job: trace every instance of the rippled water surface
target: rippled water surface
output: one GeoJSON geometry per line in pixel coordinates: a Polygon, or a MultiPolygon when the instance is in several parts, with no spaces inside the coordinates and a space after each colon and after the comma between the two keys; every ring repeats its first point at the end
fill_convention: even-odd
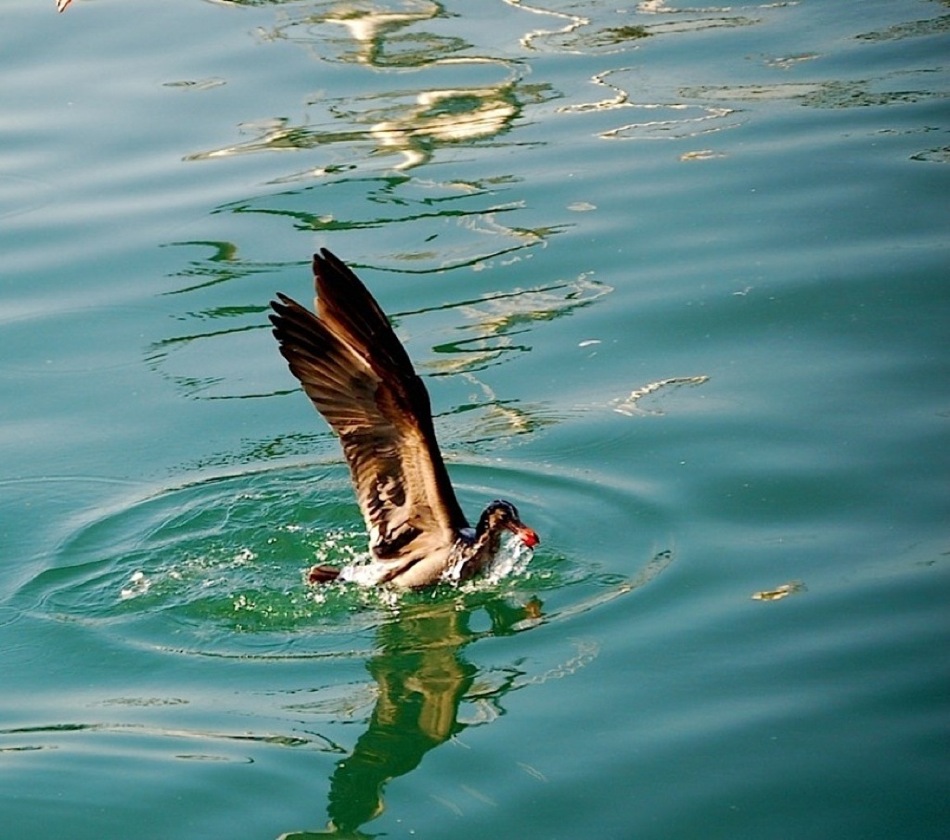
{"type": "Polygon", "coordinates": [[[5,0],[0,84],[0,641],[5,673],[0,716],[0,833],[8,837],[275,838],[281,837],[944,838],[950,833],[948,489],[950,194],[950,6],[934,0],[704,4],[669,2],[278,2],[75,0],[58,16],[53,0],[5,0]],[[450,472],[470,517],[496,495],[512,499],[543,540],[529,565],[498,580],[395,597],[350,585],[310,588],[303,573],[315,561],[345,564],[366,555],[366,538],[338,444],[286,372],[265,317],[275,291],[310,298],[309,255],[326,246],[354,265],[388,312],[429,387],[450,472]]]}

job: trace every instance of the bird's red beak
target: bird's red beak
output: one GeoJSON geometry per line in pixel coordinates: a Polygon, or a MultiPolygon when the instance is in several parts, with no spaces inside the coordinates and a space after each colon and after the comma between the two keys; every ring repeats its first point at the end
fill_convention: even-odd
{"type": "Polygon", "coordinates": [[[532,548],[541,542],[535,530],[519,522],[510,524],[509,529],[518,536],[527,547],[532,548]]]}

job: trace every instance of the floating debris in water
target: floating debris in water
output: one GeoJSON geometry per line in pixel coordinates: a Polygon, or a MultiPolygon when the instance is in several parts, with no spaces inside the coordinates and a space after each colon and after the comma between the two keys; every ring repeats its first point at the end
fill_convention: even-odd
{"type": "Polygon", "coordinates": [[[806,591],[806,587],[802,581],[793,581],[782,585],[770,590],[763,590],[755,593],[751,596],[753,600],[768,601],[772,601],[781,599],[791,595],[806,591]]]}
{"type": "Polygon", "coordinates": [[[716,159],[725,157],[724,153],[718,152],[708,149],[689,151],[681,154],[679,159],[682,161],[695,161],[716,159]]]}

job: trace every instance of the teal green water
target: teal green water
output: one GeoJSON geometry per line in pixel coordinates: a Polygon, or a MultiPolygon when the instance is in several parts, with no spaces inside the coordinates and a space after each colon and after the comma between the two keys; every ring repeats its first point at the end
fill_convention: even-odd
{"type": "Polygon", "coordinates": [[[326,836],[573,838],[945,838],[950,831],[949,494],[950,140],[947,3],[922,0],[772,4],[436,2],[75,2],[60,16],[51,1],[7,0],[0,43],[0,466],[0,821],[3,837],[277,838],[326,836]],[[497,494],[512,499],[543,540],[526,570],[497,582],[390,598],[352,588],[309,589],[302,573],[315,560],[345,563],[365,551],[365,537],[338,445],[289,375],[267,327],[267,303],[277,290],[307,300],[310,253],[327,246],[355,265],[393,320],[429,386],[450,471],[470,516],[497,494]]]}

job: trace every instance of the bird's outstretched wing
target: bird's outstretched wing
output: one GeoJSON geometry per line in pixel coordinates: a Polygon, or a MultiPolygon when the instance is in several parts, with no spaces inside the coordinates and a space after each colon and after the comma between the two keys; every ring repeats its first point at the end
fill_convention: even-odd
{"type": "Polygon", "coordinates": [[[457,500],[436,441],[428,393],[382,310],[355,273],[325,248],[312,259],[316,285],[315,314],[281,293],[271,305],[276,313],[270,316],[281,352],[314,405],[340,437],[370,537],[370,548],[378,561],[392,565],[392,576],[419,560],[447,552],[467,522],[457,500]]]}

